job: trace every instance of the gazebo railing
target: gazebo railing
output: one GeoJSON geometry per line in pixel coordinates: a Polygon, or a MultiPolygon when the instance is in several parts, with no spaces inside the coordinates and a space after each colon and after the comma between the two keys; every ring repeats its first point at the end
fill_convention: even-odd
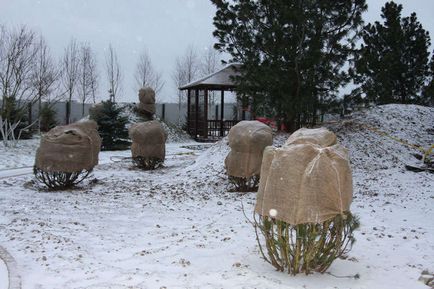
{"type": "Polygon", "coordinates": [[[208,132],[208,136],[211,137],[222,137],[226,136],[231,128],[237,123],[238,123],[238,120],[223,120],[225,121],[217,120],[208,120],[207,122],[208,132]]]}

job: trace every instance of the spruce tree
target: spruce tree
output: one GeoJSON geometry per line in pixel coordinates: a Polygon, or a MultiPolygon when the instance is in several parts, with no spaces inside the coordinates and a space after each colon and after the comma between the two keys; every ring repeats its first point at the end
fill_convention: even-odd
{"type": "Polygon", "coordinates": [[[378,104],[383,104],[396,102],[403,103],[415,103],[419,102],[418,96],[426,80],[428,68],[430,38],[428,32],[423,29],[414,12],[408,17],[401,18],[401,14],[403,7],[391,1],[384,5],[381,16],[384,23],[377,22],[365,26],[362,32],[363,43],[355,60],[354,73],[354,82],[361,86],[353,91],[353,96],[363,96],[366,101],[378,104]]]}
{"type": "Polygon", "coordinates": [[[240,75],[234,78],[237,88],[237,95],[244,101],[251,96],[255,110],[267,108],[269,114],[284,121],[290,131],[305,123],[314,123],[318,109],[328,109],[326,104],[334,101],[341,86],[348,82],[348,77],[343,69],[353,48],[359,30],[363,24],[361,14],[368,8],[364,0],[310,1],[290,0],[266,0],[250,1],[236,0],[232,1],[222,0],[211,0],[217,9],[214,20],[216,43],[214,48],[232,55],[230,61],[242,63],[239,69],[240,75]]]}
{"type": "Polygon", "coordinates": [[[47,103],[41,108],[41,112],[39,113],[40,121],[39,127],[41,132],[46,132],[53,128],[57,125],[56,116],[56,111],[47,103]]]}
{"type": "Polygon", "coordinates": [[[423,90],[422,96],[419,102],[421,104],[430,106],[434,106],[434,52],[433,50],[429,68],[429,74],[427,83],[423,90]]]}
{"type": "Polygon", "coordinates": [[[109,101],[104,101],[100,104],[91,109],[90,114],[90,118],[96,121],[98,125],[98,131],[102,139],[102,150],[120,150],[127,149],[130,143],[128,140],[128,131],[126,125],[128,122],[128,118],[122,115],[123,109],[111,100],[107,100],[109,101]]]}

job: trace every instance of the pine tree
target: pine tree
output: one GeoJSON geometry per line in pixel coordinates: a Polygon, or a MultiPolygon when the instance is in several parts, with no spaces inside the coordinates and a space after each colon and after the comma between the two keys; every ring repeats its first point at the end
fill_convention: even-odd
{"type": "Polygon", "coordinates": [[[240,76],[233,78],[237,85],[237,95],[246,102],[250,96],[256,110],[267,108],[269,114],[283,120],[290,131],[305,123],[314,123],[318,109],[328,109],[326,103],[331,103],[336,99],[339,88],[349,81],[343,67],[349,57],[356,40],[357,33],[362,24],[361,13],[367,9],[365,0],[316,1],[284,0],[233,1],[221,0],[211,0],[217,9],[214,19],[215,30],[213,35],[217,38],[216,49],[227,52],[232,56],[231,62],[241,62],[240,76]]]}
{"type": "Polygon", "coordinates": [[[42,132],[46,132],[57,125],[56,116],[56,112],[47,102],[44,106],[42,106],[40,114],[39,112],[40,120],[40,131],[42,132]]]}
{"type": "Polygon", "coordinates": [[[428,32],[423,29],[414,12],[408,17],[401,18],[401,14],[403,7],[391,1],[384,5],[381,16],[385,23],[376,22],[365,26],[362,32],[363,43],[355,60],[354,75],[355,83],[361,86],[353,91],[353,96],[365,96],[365,101],[381,104],[396,102],[405,103],[414,103],[419,101],[418,96],[426,80],[428,68],[430,37],[428,32]]]}
{"type": "MultiPolygon", "coordinates": [[[[10,125],[18,124],[14,130],[13,134],[15,138],[24,139],[29,139],[33,136],[33,131],[31,127],[29,127],[30,123],[29,122],[29,118],[27,114],[28,105],[19,105],[18,101],[13,97],[5,97],[4,100],[3,112],[1,113],[1,117],[9,122],[10,125]]],[[[3,139],[3,138],[0,134],[0,138],[3,139]]]]}
{"type": "Polygon", "coordinates": [[[419,102],[421,104],[430,106],[434,106],[434,52],[433,50],[429,68],[429,74],[427,84],[423,89],[422,97],[421,98],[419,102]]]}
{"type": "Polygon", "coordinates": [[[107,100],[109,101],[104,101],[100,104],[91,109],[90,114],[90,118],[96,121],[98,125],[98,131],[102,139],[102,150],[120,150],[127,149],[130,143],[128,140],[128,131],[126,125],[128,121],[127,117],[122,115],[123,109],[111,100],[107,100]]]}

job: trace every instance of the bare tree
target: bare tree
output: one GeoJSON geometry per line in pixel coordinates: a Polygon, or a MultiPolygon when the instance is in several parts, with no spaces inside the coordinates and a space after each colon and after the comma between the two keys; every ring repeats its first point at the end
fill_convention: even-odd
{"type": "MultiPolygon", "coordinates": [[[[208,46],[201,56],[200,71],[200,72],[202,76],[206,76],[215,72],[221,68],[221,61],[219,56],[220,56],[219,52],[212,46],[208,46]]],[[[209,98],[210,98],[209,104],[214,104],[215,102],[215,91],[211,91],[209,94],[209,98]]]]}
{"type": "Polygon", "coordinates": [[[71,121],[71,103],[76,92],[79,78],[80,61],[79,56],[79,52],[77,43],[75,39],[71,39],[70,43],[68,45],[65,50],[62,61],[62,74],[61,78],[62,80],[62,84],[66,91],[67,95],[66,123],[69,124],[71,121]]]}
{"type": "Polygon", "coordinates": [[[109,47],[108,52],[106,56],[106,71],[109,84],[109,88],[110,100],[114,102],[116,102],[116,98],[120,92],[122,79],[123,79],[123,75],[122,75],[119,62],[117,56],[116,52],[110,43],[109,47]]]}
{"type": "MultiPolygon", "coordinates": [[[[181,86],[191,82],[196,79],[199,75],[200,69],[200,64],[197,52],[193,46],[189,46],[185,52],[183,56],[177,57],[175,64],[175,68],[172,77],[176,87],[178,95],[178,107],[180,113],[181,109],[182,102],[185,102],[185,93],[179,90],[181,86]]],[[[182,123],[181,122],[181,115],[179,112],[178,124],[182,123]]]]}
{"type": "Polygon", "coordinates": [[[1,115],[5,119],[10,119],[12,110],[19,111],[24,109],[26,104],[35,102],[35,94],[33,88],[31,79],[33,66],[35,60],[37,49],[34,44],[35,36],[34,32],[23,26],[19,27],[21,28],[8,30],[4,27],[0,28],[0,91],[2,99],[1,115]]]}
{"type": "Polygon", "coordinates": [[[50,50],[47,45],[44,38],[40,34],[38,41],[36,42],[37,48],[36,58],[33,65],[32,74],[32,84],[36,92],[36,96],[38,104],[38,112],[39,116],[38,119],[40,120],[42,108],[42,100],[50,101],[49,97],[52,92],[57,89],[58,80],[60,75],[60,70],[56,68],[56,65],[51,54],[50,50]]]}
{"type": "Polygon", "coordinates": [[[211,74],[215,72],[221,68],[221,65],[220,54],[217,50],[212,47],[214,46],[209,46],[211,47],[207,47],[201,57],[200,70],[201,75],[204,76],[211,74]]]}
{"type": "Polygon", "coordinates": [[[0,114],[0,134],[5,146],[15,146],[23,131],[31,127],[34,123],[23,126],[22,120],[25,115],[25,108],[33,103],[35,99],[35,95],[31,79],[33,64],[35,60],[37,49],[34,42],[35,38],[35,33],[24,26],[22,26],[17,29],[7,29],[4,27],[0,27],[0,95],[2,98],[2,104],[0,114]]]}
{"type": "Polygon", "coordinates": [[[88,43],[83,43],[80,48],[80,67],[79,74],[80,72],[79,83],[80,98],[82,105],[82,117],[85,113],[85,104],[91,97],[95,103],[95,97],[97,86],[96,62],[94,53],[88,43]]]}
{"type": "Polygon", "coordinates": [[[138,88],[146,87],[150,87],[154,90],[157,95],[161,90],[163,88],[164,84],[161,73],[155,70],[152,64],[151,59],[145,48],[139,58],[136,68],[135,77],[138,88]]]}
{"type": "Polygon", "coordinates": [[[89,70],[90,86],[91,96],[94,104],[95,102],[96,104],[96,94],[98,89],[99,83],[99,79],[98,68],[96,59],[96,55],[95,55],[92,50],[90,59],[88,65],[89,70]]]}

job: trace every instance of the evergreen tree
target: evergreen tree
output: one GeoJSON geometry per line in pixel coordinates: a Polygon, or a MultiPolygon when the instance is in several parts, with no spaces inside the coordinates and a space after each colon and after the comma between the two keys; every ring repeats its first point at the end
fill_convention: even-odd
{"type": "Polygon", "coordinates": [[[434,51],[433,51],[429,67],[429,73],[427,85],[424,87],[422,95],[420,102],[420,104],[422,104],[430,106],[434,106],[434,51]]]}
{"type": "Polygon", "coordinates": [[[46,132],[53,128],[57,125],[56,116],[56,111],[47,103],[42,106],[41,111],[39,114],[40,118],[40,131],[42,132],[46,132]]]}
{"type": "Polygon", "coordinates": [[[232,56],[231,62],[240,62],[239,75],[234,78],[237,88],[237,94],[245,102],[251,101],[255,110],[269,108],[268,113],[284,121],[290,131],[305,123],[314,123],[318,109],[327,109],[327,103],[333,103],[341,86],[348,82],[348,77],[343,68],[349,57],[362,24],[361,14],[368,8],[364,0],[348,0],[328,1],[310,0],[306,1],[296,0],[266,0],[250,1],[236,0],[232,1],[222,0],[211,0],[217,9],[214,19],[215,30],[213,35],[217,38],[216,49],[227,52],[232,56]]]}
{"type": "Polygon", "coordinates": [[[354,75],[355,83],[361,86],[353,91],[353,96],[365,96],[365,101],[381,104],[396,102],[405,103],[415,103],[419,102],[418,96],[426,80],[428,68],[430,38],[428,32],[424,30],[414,12],[408,17],[401,18],[402,6],[392,2],[385,3],[381,16],[385,23],[376,22],[365,26],[362,32],[363,43],[355,60],[354,75]]]}
{"type": "MultiPolygon", "coordinates": [[[[15,138],[26,139],[30,139],[33,134],[32,128],[27,126],[30,126],[28,115],[27,113],[28,105],[19,105],[18,101],[13,97],[5,97],[4,100],[3,112],[0,114],[3,119],[4,120],[8,121],[10,125],[18,124],[14,130],[13,134],[15,138]]],[[[3,139],[3,138],[0,134],[0,138],[3,139]]]]}
{"type": "Polygon", "coordinates": [[[90,118],[96,121],[98,125],[98,131],[102,139],[102,150],[120,150],[127,149],[130,143],[128,140],[128,131],[126,125],[128,121],[127,117],[122,115],[123,109],[111,100],[107,100],[109,101],[104,101],[100,104],[91,109],[90,114],[90,118]]]}

